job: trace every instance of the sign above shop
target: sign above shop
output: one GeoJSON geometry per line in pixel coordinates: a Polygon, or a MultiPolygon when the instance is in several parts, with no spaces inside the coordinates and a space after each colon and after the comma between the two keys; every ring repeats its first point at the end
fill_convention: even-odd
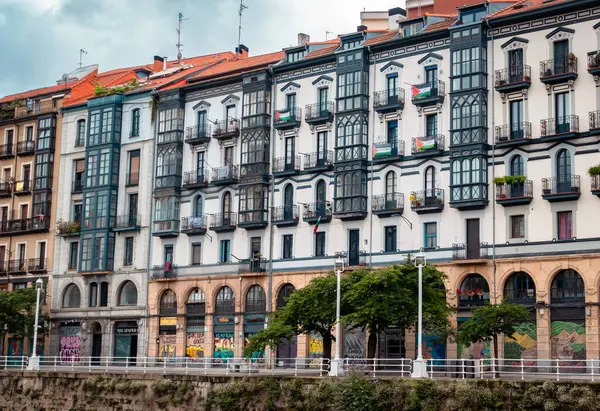
{"type": "Polygon", "coordinates": [[[158,323],[162,326],[173,326],[177,325],[177,318],[175,317],[161,317],[160,319],[160,323],[158,323]]]}

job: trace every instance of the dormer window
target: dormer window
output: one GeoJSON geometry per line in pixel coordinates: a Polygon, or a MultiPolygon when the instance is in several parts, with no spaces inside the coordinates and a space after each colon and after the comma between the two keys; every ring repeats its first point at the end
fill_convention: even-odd
{"type": "Polygon", "coordinates": [[[460,16],[460,21],[464,24],[468,24],[481,21],[485,17],[487,13],[486,8],[477,8],[473,9],[469,9],[464,11],[461,11],[460,16]]]}
{"type": "Polygon", "coordinates": [[[287,61],[288,63],[292,63],[298,61],[302,59],[306,56],[306,51],[305,49],[300,51],[295,52],[291,52],[287,54],[287,61]]]}
{"type": "Polygon", "coordinates": [[[356,39],[356,40],[345,42],[344,42],[342,46],[342,50],[350,50],[356,48],[360,46],[362,42],[362,39],[356,39]]]}
{"type": "Polygon", "coordinates": [[[403,32],[403,36],[406,37],[418,34],[424,27],[424,23],[422,20],[415,23],[409,24],[405,26],[402,27],[403,32]]]}

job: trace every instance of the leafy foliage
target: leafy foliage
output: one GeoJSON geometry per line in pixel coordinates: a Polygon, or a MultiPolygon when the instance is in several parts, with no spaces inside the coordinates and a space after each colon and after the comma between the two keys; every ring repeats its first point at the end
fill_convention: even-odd
{"type": "Polygon", "coordinates": [[[110,95],[118,93],[124,93],[135,89],[140,86],[139,82],[134,77],[134,79],[122,85],[117,86],[113,87],[104,87],[98,84],[94,84],[94,92],[96,96],[103,96],[110,95]]]}
{"type": "MultiPolygon", "coordinates": [[[[35,317],[36,295],[35,287],[15,290],[11,292],[0,292],[0,332],[4,332],[4,325],[7,325],[7,329],[8,333],[12,333],[22,337],[33,336],[35,317]]],[[[43,325],[47,318],[40,313],[39,324],[43,325]]],[[[44,332],[43,327],[37,331],[40,333],[44,332]]]]}

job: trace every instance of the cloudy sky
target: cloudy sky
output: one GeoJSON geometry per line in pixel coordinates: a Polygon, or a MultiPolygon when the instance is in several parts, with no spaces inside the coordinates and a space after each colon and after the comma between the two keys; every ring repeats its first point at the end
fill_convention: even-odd
{"type": "MultiPolygon", "coordinates": [[[[76,68],[79,61],[79,50],[83,47],[88,53],[84,58],[84,64],[99,63],[101,71],[125,66],[150,63],[154,54],[176,58],[176,28],[178,12],[182,12],[188,20],[184,22],[182,36],[185,57],[235,49],[237,41],[239,0],[0,0],[0,96],[54,84],[63,74],[76,68]]],[[[302,32],[308,33],[313,41],[324,40],[327,31],[337,34],[354,31],[360,23],[360,13],[365,7],[369,10],[383,10],[404,5],[404,0],[244,0],[249,7],[244,13],[243,21],[242,42],[249,47],[251,55],[274,51],[297,43],[297,33],[302,32]]]]}

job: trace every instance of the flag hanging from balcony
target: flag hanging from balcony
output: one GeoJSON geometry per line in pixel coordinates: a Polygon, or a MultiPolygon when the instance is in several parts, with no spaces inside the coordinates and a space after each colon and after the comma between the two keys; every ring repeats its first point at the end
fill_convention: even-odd
{"type": "Polygon", "coordinates": [[[313,230],[313,234],[316,234],[321,221],[321,216],[319,216],[315,226],[313,230]]]}
{"type": "Polygon", "coordinates": [[[278,122],[290,121],[291,119],[291,114],[290,110],[280,110],[282,111],[277,110],[275,116],[275,121],[278,122]]]}
{"type": "Polygon", "coordinates": [[[392,145],[389,143],[375,143],[373,146],[373,159],[389,156],[392,154],[392,145]]]}
{"type": "Polygon", "coordinates": [[[412,95],[413,99],[417,99],[422,98],[431,97],[431,85],[424,86],[422,87],[418,87],[414,85],[412,85],[412,95]]]}
{"type": "Polygon", "coordinates": [[[416,147],[417,151],[424,151],[428,150],[435,149],[436,143],[436,137],[434,136],[429,136],[427,137],[418,137],[415,139],[416,147]]]}

